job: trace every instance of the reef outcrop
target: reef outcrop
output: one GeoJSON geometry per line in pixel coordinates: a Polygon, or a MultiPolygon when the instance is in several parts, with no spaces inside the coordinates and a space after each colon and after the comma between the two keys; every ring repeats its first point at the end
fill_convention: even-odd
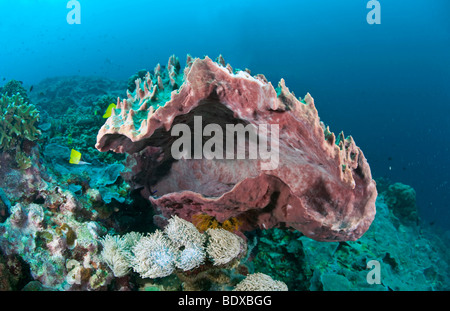
{"type": "Polygon", "coordinates": [[[37,124],[39,120],[39,113],[34,105],[24,101],[24,99],[18,94],[8,97],[4,95],[0,97],[0,107],[2,114],[0,121],[0,150],[2,151],[11,149],[21,145],[23,140],[26,139],[32,141],[36,140],[40,134],[37,124]]]}
{"type": "Polygon", "coordinates": [[[207,57],[203,59],[188,56],[185,70],[181,71],[178,59],[172,55],[166,68],[158,65],[154,72],[136,80],[136,90],[123,100],[118,99],[116,108],[98,133],[96,148],[103,152],[111,150],[120,153],[128,153],[129,172],[122,174],[132,185],[151,201],[160,215],[166,218],[176,215],[190,222],[195,215],[206,214],[215,217],[220,223],[234,217],[240,220],[240,231],[285,226],[297,229],[310,238],[321,241],[337,241],[356,240],[368,229],[374,218],[377,193],[368,162],[351,136],[345,137],[342,132],[336,137],[320,119],[312,97],[308,94],[302,99],[296,98],[282,79],[276,88],[261,74],[253,76],[247,71],[235,70],[220,57],[215,62],[207,57]],[[198,140],[194,137],[193,144],[204,148],[214,137],[216,145],[214,155],[227,154],[232,149],[233,158],[210,157],[204,154],[198,156],[195,151],[185,153],[180,159],[173,155],[173,146],[177,139],[173,129],[178,125],[195,133],[199,116],[203,126],[214,125],[209,132],[198,140]],[[240,125],[247,131],[244,143],[239,146],[239,138],[223,150],[218,150],[219,143],[224,137],[217,138],[217,132],[229,133],[228,125],[240,125]],[[276,151],[276,161],[270,161],[261,153],[253,158],[250,153],[253,139],[260,144],[270,142],[271,153],[276,151]]]}
{"type": "Polygon", "coordinates": [[[15,161],[18,167],[24,170],[30,168],[32,164],[31,148],[35,145],[32,142],[38,139],[41,133],[37,126],[39,119],[39,113],[35,106],[29,102],[25,91],[19,82],[12,80],[2,89],[5,93],[0,95],[0,110],[2,113],[0,116],[0,153],[9,152],[15,156],[15,161]],[[19,90],[16,94],[9,96],[5,95],[15,90],[19,90]]]}

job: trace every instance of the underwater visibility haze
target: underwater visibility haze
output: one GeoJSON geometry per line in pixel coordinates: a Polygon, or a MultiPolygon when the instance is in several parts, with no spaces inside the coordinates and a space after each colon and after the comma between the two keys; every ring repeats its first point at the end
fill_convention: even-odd
{"type": "Polygon", "coordinates": [[[275,1],[193,1],[19,0],[0,3],[0,291],[74,290],[211,291],[441,291],[450,289],[450,159],[449,155],[450,109],[450,2],[443,0],[275,1]]]}

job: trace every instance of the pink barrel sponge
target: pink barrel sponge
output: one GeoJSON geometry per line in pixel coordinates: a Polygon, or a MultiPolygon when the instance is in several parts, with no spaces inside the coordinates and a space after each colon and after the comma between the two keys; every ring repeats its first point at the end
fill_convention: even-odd
{"type": "MultiPolygon", "coordinates": [[[[377,193],[368,162],[351,136],[345,138],[342,132],[337,138],[320,120],[312,97],[308,93],[301,101],[291,93],[282,79],[276,89],[263,75],[252,76],[248,71],[235,71],[219,57],[216,63],[207,57],[203,59],[188,57],[184,71],[180,71],[178,59],[172,56],[166,69],[157,66],[154,73],[136,81],[136,90],[121,102],[118,98],[117,107],[98,133],[96,148],[101,151],[125,152],[129,154],[127,162],[130,171],[123,175],[131,184],[150,200],[159,214],[167,218],[174,214],[191,222],[194,215],[205,214],[215,217],[220,223],[235,216],[241,223],[241,230],[265,229],[277,226],[287,226],[298,230],[310,238],[321,241],[340,241],[355,240],[362,236],[374,219],[377,193]],[[267,169],[267,158],[249,158],[247,149],[244,158],[214,158],[189,156],[174,158],[172,147],[177,138],[171,133],[175,126],[185,123],[194,133],[198,122],[200,116],[203,127],[208,124],[218,124],[225,132],[228,125],[239,124],[269,131],[256,131],[258,141],[277,141],[270,147],[278,152],[276,164],[267,169]]],[[[244,145],[249,148],[250,133],[244,145]]],[[[203,137],[202,144],[206,144],[209,137],[203,137]]],[[[240,153],[239,148],[234,148],[234,154],[240,153]]]]}

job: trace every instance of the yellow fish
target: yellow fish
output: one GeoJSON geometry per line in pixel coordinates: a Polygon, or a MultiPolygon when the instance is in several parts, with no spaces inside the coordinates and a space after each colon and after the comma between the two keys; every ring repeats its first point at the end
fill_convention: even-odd
{"type": "Polygon", "coordinates": [[[108,106],[108,107],[104,115],[103,114],[103,118],[109,118],[111,116],[112,112],[112,110],[116,108],[116,104],[112,103],[108,106]]]}
{"type": "Polygon", "coordinates": [[[69,163],[71,164],[84,165],[90,165],[92,164],[87,162],[81,161],[81,158],[82,154],[74,149],[71,150],[71,151],[69,163]]]}
{"type": "Polygon", "coordinates": [[[81,159],[81,153],[73,149],[71,151],[69,163],[72,164],[79,164],[79,163],[81,159]]]}

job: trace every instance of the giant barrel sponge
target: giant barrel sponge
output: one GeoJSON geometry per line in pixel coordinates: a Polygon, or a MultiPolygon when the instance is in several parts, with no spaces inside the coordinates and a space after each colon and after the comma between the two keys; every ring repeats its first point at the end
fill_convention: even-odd
{"type": "MultiPolygon", "coordinates": [[[[152,73],[148,72],[144,79],[136,79],[136,88],[133,93],[128,92],[128,99],[117,100],[117,106],[98,133],[96,148],[101,151],[128,152],[127,164],[130,170],[122,175],[152,203],[160,220],[175,215],[192,222],[196,215],[208,215],[221,222],[231,219],[239,219],[241,231],[282,226],[294,228],[313,239],[321,241],[338,241],[355,240],[362,236],[374,219],[377,192],[367,160],[351,136],[345,138],[342,132],[336,137],[320,120],[312,97],[308,94],[301,100],[288,90],[283,79],[275,89],[262,74],[253,76],[247,71],[235,70],[220,57],[215,62],[208,58],[193,58],[188,55],[185,69],[181,72],[178,59],[172,55],[166,67],[158,65],[152,73]],[[194,130],[196,117],[202,117],[203,124],[218,124],[224,131],[228,124],[250,125],[254,128],[277,125],[278,137],[271,133],[258,132],[258,141],[274,137],[278,139],[275,145],[279,155],[278,164],[270,169],[262,167],[267,160],[243,158],[226,159],[188,156],[180,158],[174,157],[172,147],[177,138],[170,131],[177,125],[184,124],[194,130]]],[[[249,147],[249,134],[245,146],[249,147]]],[[[202,145],[208,141],[204,136],[202,145]]],[[[234,148],[236,154],[240,148],[234,148]]]]}

